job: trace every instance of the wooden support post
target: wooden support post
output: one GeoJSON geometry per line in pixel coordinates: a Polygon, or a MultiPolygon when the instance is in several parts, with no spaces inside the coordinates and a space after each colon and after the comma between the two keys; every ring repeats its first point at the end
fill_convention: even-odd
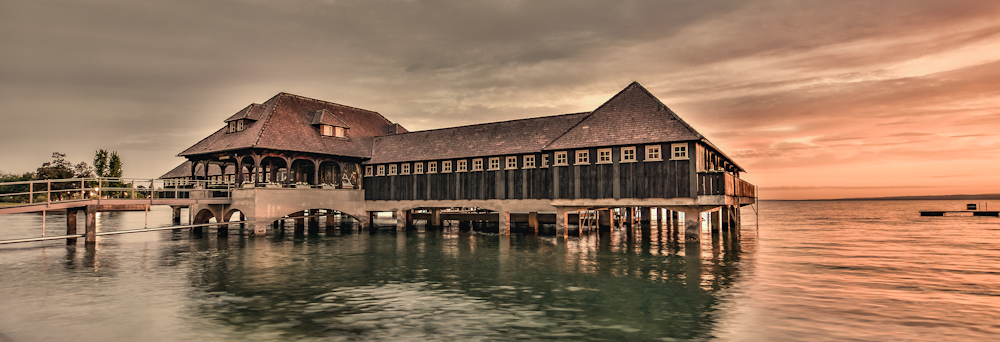
{"type": "MultiPolygon", "coordinates": [[[[73,235],[77,234],[77,212],[80,211],[76,208],[67,208],[66,219],[67,224],[66,235],[73,235]]],[[[67,245],[75,245],[77,242],[77,238],[66,238],[67,245]]]]}
{"type": "Polygon", "coordinates": [[[625,222],[626,228],[630,229],[633,227],[634,217],[634,208],[632,207],[628,207],[626,208],[625,209],[625,222]]]}
{"type": "Polygon", "coordinates": [[[710,228],[712,234],[715,235],[719,234],[721,230],[721,210],[717,210],[709,212],[710,228]]]}
{"type": "Polygon", "coordinates": [[[498,214],[498,233],[501,235],[510,235],[510,212],[506,211],[500,211],[498,214]]]}
{"type": "Polygon", "coordinates": [[[686,207],[684,213],[685,241],[700,241],[701,233],[701,210],[697,207],[686,207]]]}
{"type": "MultiPolygon", "coordinates": [[[[221,237],[225,237],[228,236],[228,229],[229,225],[227,224],[221,224],[217,226],[217,236],[221,237]]],[[[223,218],[219,221],[223,222],[227,222],[229,221],[225,221],[225,218],[223,218]]]]}
{"type": "Polygon", "coordinates": [[[181,219],[181,207],[179,206],[171,206],[172,212],[172,223],[175,225],[180,225],[181,219]]]}
{"type": "Polygon", "coordinates": [[[398,209],[394,212],[394,216],[396,223],[396,229],[399,230],[405,230],[406,227],[405,216],[404,210],[398,209]]]}
{"type": "Polygon", "coordinates": [[[537,235],[539,231],[538,214],[538,212],[529,212],[528,219],[528,224],[531,228],[533,233],[537,235]]]}
{"type": "Polygon", "coordinates": [[[641,207],[640,210],[640,223],[650,224],[651,220],[651,207],[641,207]]]}
{"type": "Polygon", "coordinates": [[[305,212],[296,213],[294,220],[294,228],[293,233],[296,235],[304,235],[305,221],[305,212]]]}
{"type": "Polygon", "coordinates": [[[568,211],[564,208],[557,208],[556,221],[556,233],[557,235],[561,229],[564,235],[568,238],[568,211]]]}
{"type": "Polygon", "coordinates": [[[309,209],[308,228],[308,234],[313,235],[317,235],[319,232],[319,224],[318,209],[309,209]]]}
{"type": "Polygon", "coordinates": [[[96,244],[96,235],[97,225],[96,227],[97,205],[86,205],[85,244],[96,244]]]}
{"type": "Polygon", "coordinates": [[[438,227],[442,226],[440,211],[440,209],[432,209],[431,212],[431,218],[430,222],[429,222],[431,226],[438,227]]]}
{"type": "Polygon", "coordinates": [[[327,229],[330,229],[336,226],[336,217],[334,213],[330,211],[326,211],[326,223],[327,229]]]}

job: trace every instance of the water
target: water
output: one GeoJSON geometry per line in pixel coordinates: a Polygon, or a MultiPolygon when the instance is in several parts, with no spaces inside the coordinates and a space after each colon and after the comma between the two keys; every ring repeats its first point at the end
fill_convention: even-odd
{"type": "MultiPolygon", "coordinates": [[[[95,248],[65,246],[61,241],[0,246],[0,341],[72,340],[76,341],[379,340],[493,341],[498,340],[615,340],[645,341],[700,340],[741,341],[827,340],[886,341],[993,340],[1000,330],[1000,217],[919,217],[917,209],[964,209],[962,201],[804,202],[766,202],[762,201],[759,230],[752,210],[744,208],[742,240],[738,246],[705,236],[700,246],[685,246],[653,228],[647,237],[622,233],[551,236],[515,235],[505,237],[460,232],[335,229],[322,231],[318,236],[244,237],[195,237],[186,231],[166,231],[101,237],[95,248]]],[[[36,236],[41,232],[41,214],[0,215],[0,240],[36,236]]],[[[101,231],[141,228],[147,218],[143,212],[101,213],[101,231]]],[[[170,209],[154,207],[149,217],[150,227],[169,223],[170,209]]],[[[64,217],[50,214],[45,218],[49,235],[64,233],[64,217]]]]}

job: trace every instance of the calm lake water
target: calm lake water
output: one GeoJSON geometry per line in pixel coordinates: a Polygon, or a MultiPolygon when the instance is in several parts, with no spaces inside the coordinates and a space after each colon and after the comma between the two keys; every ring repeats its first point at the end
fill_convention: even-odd
{"type": "MultiPolygon", "coordinates": [[[[740,244],[705,236],[700,246],[680,243],[653,227],[647,236],[617,232],[577,236],[491,235],[457,231],[321,229],[319,235],[256,238],[233,235],[220,239],[211,234],[199,238],[186,231],[166,231],[101,237],[96,247],[66,246],[60,241],[0,246],[0,341],[271,341],[379,340],[384,341],[610,340],[649,341],[698,340],[741,341],[992,341],[1000,334],[1000,217],[919,217],[918,209],[963,209],[965,201],[869,201],[857,202],[763,201],[759,219],[745,206],[740,244]]],[[[41,214],[0,215],[0,240],[41,235],[41,214]]],[[[147,218],[143,212],[102,213],[99,222],[101,231],[141,228],[147,218]]],[[[168,225],[170,208],[156,206],[149,216],[150,227],[168,225]]],[[[64,233],[64,216],[52,214],[46,216],[48,235],[64,233]]]]}

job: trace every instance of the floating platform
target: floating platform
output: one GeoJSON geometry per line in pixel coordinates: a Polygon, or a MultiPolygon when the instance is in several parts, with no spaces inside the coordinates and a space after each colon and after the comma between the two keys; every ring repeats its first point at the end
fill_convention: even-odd
{"type": "Polygon", "coordinates": [[[1000,217],[1000,211],[991,211],[969,210],[961,210],[957,211],[920,211],[920,216],[987,216],[1000,217]],[[965,215],[970,213],[972,215],[965,215]],[[945,215],[947,214],[953,214],[951,215],[945,215]]]}

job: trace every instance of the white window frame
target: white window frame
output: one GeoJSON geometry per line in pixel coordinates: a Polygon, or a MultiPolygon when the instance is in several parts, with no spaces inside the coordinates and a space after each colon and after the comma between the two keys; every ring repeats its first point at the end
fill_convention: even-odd
{"type": "Polygon", "coordinates": [[[515,156],[507,156],[506,158],[505,169],[509,170],[513,169],[517,169],[517,157],[515,156]]]}
{"type": "Polygon", "coordinates": [[[365,176],[367,177],[371,177],[374,175],[373,172],[374,167],[372,166],[366,166],[365,171],[365,176]]]}
{"type": "Polygon", "coordinates": [[[498,157],[491,157],[493,158],[489,158],[489,169],[487,170],[500,170],[500,158],[498,157]]]}
{"type": "Polygon", "coordinates": [[[597,149],[597,159],[596,164],[609,164],[613,163],[612,150],[611,148],[607,148],[603,149],[597,149]]]}
{"type": "Polygon", "coordinates": [[[237,131],[243,131],[245,127],[244,120],[242,119],[238,120],[236,120],[237,124],[237,131]]]}
{"type": "Polygon", "coordinates": [[[427,163],[428,167],[427,172],[429,174],[433,173],[437,173],[437,162],[429,162],[427,163]]]}
{"type": "Polygon", "coordinates": [[[589,165],[590,163],[589,154],[589,150],[577,150],[575,154],[575,161],[574,165],[589,165]]]}
{"type": "Polygon", "coordinates": [[[644,161],[663,161],[663,153],[661,145],[645,145],[645,156],[644,161]]]}
{"type": "Polygon", "coordinates": [[[620,163],[631,163],[637,161],[636,156],[636,149],[634,145],[629,147],[622,147],[620,151],[621,153],[621,158],[620,163]]]}
{"type": "Polygon", "coordinates": [[[535,156],[533,155],[525,155],[523,158],[523,168],[527,169],[530,168],[535,168],[535,156]]]}
{"type": "Polygon", "coordinates": [[[671,145],[671,156],[670,160],[688,160],[689,158],[688,147],[688,143],[676,143],[671,145]],[[678,154],[682,154],[679,157],[678,154]],[[677,149],[680,148],[680,151],[677,149]]]}
{"type": "Polygon", "coordinates": [[[555,160],[553,165],[556,166],[564,166],[569,165],[568,162],[568,152],[566,151],[559,151],[555,152],[555,160]]]}
{"type": "Polygon", "coordinates": [[[457,161],[456,170],[456,172],[464,172],[468,171],[468,169],[467,160],[463,159],[457,161]]]}
{"type": "Polygon", "coordinates": [[[403,175],[409,175],[410,173],[410,164],[408,163],[402,163],[400,167],[400,174],[403,175]]]}
{"type": "Polygon", "coordinates": [[[547,153],[541,155],[541,168],[548,168],[549,166],[549,156],[547,153]]]}
{"type": "Polygon", "coordinates": [[[388,175],[397,175],[397,171],[398,169],[396,164],[390,164],[388,170],[388,175]]]}
{"type": "Polygon", "coordinates": [[[483,160],[482,158],[472,159],[472,171],[483,171],[483,160]]]}
{"type": "Polygon", "coordinates": [[[450,160],[448,161],[443,161],[441,162],[442,166],[441,169],[441,173],[451,173],[452,171],[452,165],[450,160]]]}
{"type": "Polygon", "coordinates": [[[414,163],[414,170],[413,174],[422,174],[424,170],[423,167],[423,163],[414,163]]]}
{"type": "Polygon", "coordinates": [[[376,175],[379,176],[385,176],[386,172],[385,172],[386,170],[385,165],[378,165],[377,167],[377,171],[376,175]]]}
{"type": "Polygon", "coordinates": [[[229,133],[235,133],[236,131],[236,121],[230,121],[229,124],[229,133]]]}

